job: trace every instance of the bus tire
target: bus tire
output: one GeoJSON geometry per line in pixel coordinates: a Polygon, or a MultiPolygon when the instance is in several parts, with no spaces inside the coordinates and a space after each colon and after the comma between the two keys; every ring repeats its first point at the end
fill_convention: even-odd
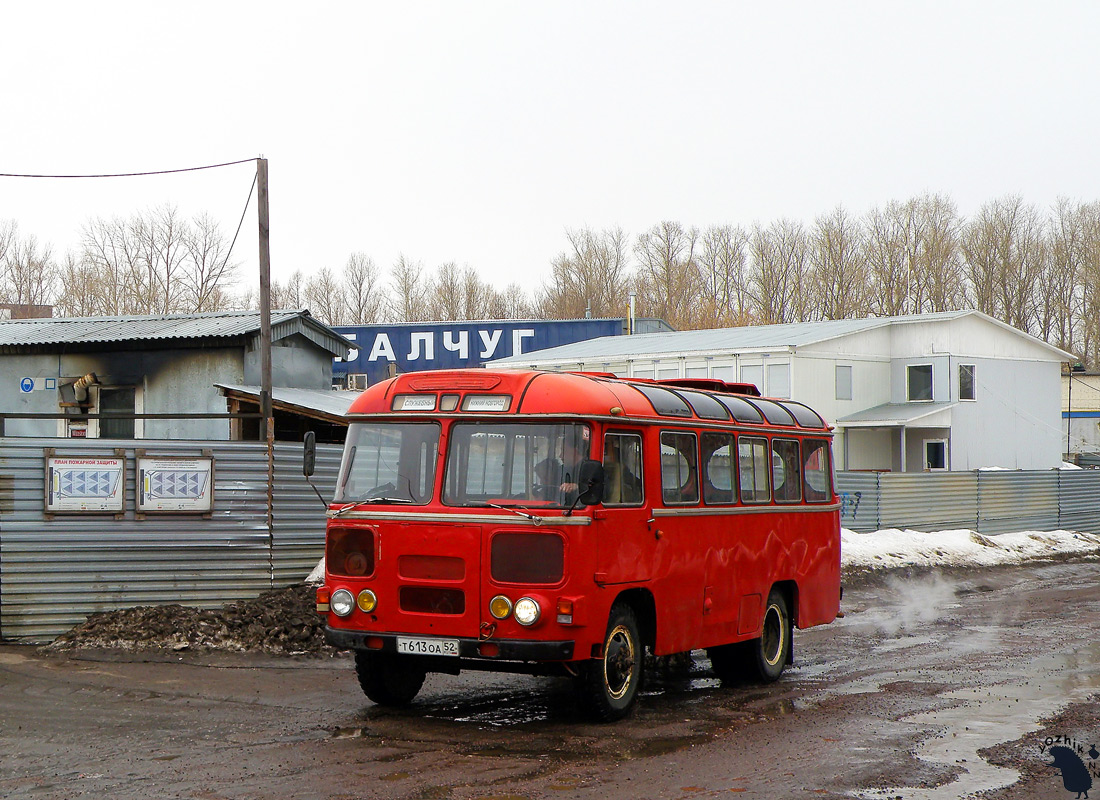
{"type": "Polygon", "coordinates": [[[761,682],[768,683],[776,681],[781,675],[789,659],[791,645],[792,627],[786,599],[780,590],[773,589],[770,593],[766,604],[760,638],[750,641],[749,673],[761,682]]]}
{"type": "Polygon", "coordinates": [[[407,706],[419,692],[426,678],[426,671],[409,658],[394,654],[357,651],[355,655],[356,671],[359,683],[366,697],[378,705],[393,707],[407,706]]]}
{"type": "Polygon", "coordinates": [[[616,603],[611,610],[601,658],[590,661],[582,674],[580,687],[583,701],[587,711],[598,721],[607,722],[619,720],[629,712],[637,697],[644,666],[643,649],[636,614],[627,603],[616,603]]]}

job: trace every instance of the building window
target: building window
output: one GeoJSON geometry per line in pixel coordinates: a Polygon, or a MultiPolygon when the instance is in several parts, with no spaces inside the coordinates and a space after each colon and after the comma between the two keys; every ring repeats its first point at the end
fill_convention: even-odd
{"type": "Polygon", "coordinates": [[[933,377],[931,364],[911,365],[907,367],[907,397],[910,402],[929,401],[933,400],[933,377]]]}
{"type": "Polygon", "coordinates": [[[959,400],[975,400],[975,365],[963,364],[959,366],[959,400]]]}
{"type": "Polygon", "coordinates": [[[741,382],[754,385],[763,394],[764,387],[763,380],[763,365],[741,365],[741,382]]]}
{"type": "Polygon", "coordinates": [[[836,400],[852,400],[852,366],[847,366],[837,365],[835,369],[836,400]]]}
{"type": "MultiPolygon", "coordinates": [[[[99,414],[116,413],[134,414],[136,410],[136,389],[132,387],[100,387],[99,392],[99,414]]],[[[99,423],[99,438],[126,439],[135,439],[135,418],[100,418],[99,423]]]]}
{"type": "Polygon", "coordinates": [[[780,363],[767,365],[767,388],[769,396],[779,398],[790,398],[791,394],[790,379],[790,363],[780,363]]]}
{"type": "Polygon", "coordinates": [[[925,460],[925,469],[931,471],[940,471],[948,469],[948,442],[944,439],[939,440],[924,440],[925,460]]]}

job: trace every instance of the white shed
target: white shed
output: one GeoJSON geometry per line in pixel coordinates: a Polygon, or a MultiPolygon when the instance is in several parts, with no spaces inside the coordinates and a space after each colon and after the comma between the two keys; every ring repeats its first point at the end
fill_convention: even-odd
{"type": "Polygon", "coordinates": [[[765,396],[797,399],[811,405],[837,428],[837,468],[853,470],[970,470],[985,467],[1046,470],[1062,462],[1061,364],[1074,356],[976,310],[931,314],[606,337],[494,361],[492,366],[608,372],[621,376],[652,378],[700,377],[754,383],[765,396]]]}

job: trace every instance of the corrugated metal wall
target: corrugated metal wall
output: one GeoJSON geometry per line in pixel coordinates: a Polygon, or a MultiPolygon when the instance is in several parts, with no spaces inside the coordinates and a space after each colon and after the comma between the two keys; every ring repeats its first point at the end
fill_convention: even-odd
{"type": "MultiPolygon", "coordinates": [[[[255,596],[264,590],[302,580],[323,554],[324,507],[301,475],[301,445],[277,445],[272,530],[268,526],[266,445],[252,442],[72,440],[0,438],[0,633],[4,638],[45,642],[96,612],[147,604],[178,603],[208,608],[255,596]],[[52,447],[56,456],[116,456],[116,447],[126,456],[125,510],[120,520],[111,515],[57,515],[48,520],[44,514],[45,450],[52,447]],[[214,509],[209,519],[188,515],[147,515],[142,521],[136,518],[134,476],[135,445],[149,455],[196,457],[210,450],[214,460],[214,509]]],[[[317,484],[325,498],[333,494],[340,446],[323,445],[319,447],[317,484]]]]}
{"type": "Polygon", "coordinates": [[[1025,530],[1051,530],[1059,528],[1059,475],[1057,471],[987,471],[978,471],[978,505],[979,511],[978,530],[983,533],[993,534],[1025,530]]]}
{"type": "Polygon", "coordinates": [[[905,528],[926,531],[966,528],[989,534],[1028,530],[1064,529],[1100,533],[1100,470],[1050,470],[1046,471],[988,471],[937,473],[880,473],[838,472],[837,484],[842,496],[842,525],[854,531],[867,532],[885,528],[905,528]]]}
{"type": "Polygon", "coordinates": [[[272,571],[274,585],[283,586],[298,582],[311,572],[323,555],[326,517],[326,503],[332,501],[342,452],[342,445],[317,444],[316,467],[312,480],[325,500],[323,504],[302,474],[302,445],[278,442],[275,447],[273,509],[272,571]]]}
{"type": "Polygon", "coordinates": [[[837,480],[842,503],[841,523],[843,527],[860,532],[880,530],[880,512],[879,501],[880,497],[879,480],[881,473],[865,472],[838,473],[837,480]]]}
{"type": "Polygon", "coordinates": [[[1059,528],[1082,531],[1100,535],[1100,470],[1059,470],[1060,486],[1058,501],[1059,528]]]}

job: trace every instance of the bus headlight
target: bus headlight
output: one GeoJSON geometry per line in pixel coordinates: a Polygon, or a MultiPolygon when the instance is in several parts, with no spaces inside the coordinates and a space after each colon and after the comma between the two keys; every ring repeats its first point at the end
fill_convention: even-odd
{"type": "Polygon", "coordinates": [[[541,610],[537,601],[530,597],[523,597],[516,602],[514,608],[514,615],[517,622],[525,626],[530,626],[536,623],[539,619],[541,615],[541,610]]]}
{"type": "Polygon", "coordinates": [[[330,600],[330,608],[337,616],[346,617],[351,614],[355,606],[355,599],[348,589],[339,589],[332,593],[330,600]]]}
{"type": "Polygon", "coordinates": [[[364,589],[357,595],[357,604],[360,610],[366,613],[373,612],[377,605],[377,598],[374,592],[369,589],[364,589]]]}
{"type": "Polygon", "coordinates": [[[490,600],[489,608],[491,615],[498,620],[506,619],[512,612],[513,607],[511,601],[505,596],[501,595],[497,595],[490,600]]]}

